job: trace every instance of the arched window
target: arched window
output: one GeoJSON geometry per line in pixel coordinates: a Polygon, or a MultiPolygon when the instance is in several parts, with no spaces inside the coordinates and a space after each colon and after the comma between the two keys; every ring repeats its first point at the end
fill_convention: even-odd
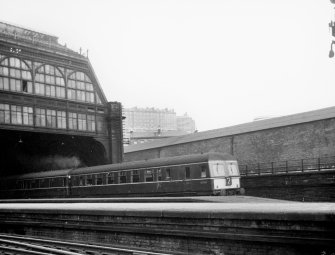
{"type": "Polygon", "coordinates": [[[32,77],[30,69],[28,65],[23,61],[17,58],[12,57],[3,59],[0,63],[0,90],[7,90],[19,92],[31,93],[33,92],[32,85],[32,77]]]}
{"type": "Polygon", "coordinates": [[[60,71],[56,67],[49,65],[43,65],[36,70],[35,81],[35,93],[41,95],[45,96],[61,98],[65,98],[65,82],[63,77],[60,71]]]}
{"type": "Polygon", "coordinates": [[[71,74],[70,74],[68,78],[68,84],[67,95],[69,100],[82,101],[82,102],[95,103],[94,92],[94,88],[92,83],[90,79],[85,73],[81,72],[75,72],[71,74]]]}

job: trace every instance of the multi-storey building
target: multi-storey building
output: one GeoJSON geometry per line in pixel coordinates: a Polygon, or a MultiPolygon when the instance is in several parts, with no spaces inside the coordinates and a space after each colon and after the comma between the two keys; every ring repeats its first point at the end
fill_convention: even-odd
{"type": "MultiPolygon", "coordinates": [[[[179,116],[177,116],[174,110],[165,109],[147,108],[142,108],[134,107],[132,108],[127,108],[124,110],[125,120],[125,131],[124,136],[130,144],[136,143],[140,143],[158,139],[187,134],[192,128],[190,125],[186,125],[188,122],[189,124],[191,119],[194,127],[194,121],[189,117],[187,115],[187,123],[185,118],[182,119],[185,121],[180,121],[182,125],[178,126],[179,121],[178,120],[179,116]]],[[[192,133],[196,129],[193,127],[192,133]]]]}
{"type": "Polygon", "coordinates": [[[8,168],[24,171],[44,170],[42,168],[54,168],[71,167],[81,165],[95,165],[110,162],[121,162],[123,153],[122,136],[122,108],[119,102],[108,102],[100,86],[88,57],[69,49],[58,43],[58,37],[5,23],[0,22],[0,110],[1,164],[0,171],[12,172],[8,168]]]}
{"type": "Polygon", "coordinates": [[[177,116],[177,129],[181,131],[184,131],[188,133],[194,133],[196,131],[196,127],[195,122],[186,112],[183,116],[177,116]]]}
{"type": "Polygon", "coordinates": [[[134,132],[158,131],[159,130],[164,131],[175,130],[177,129],[176,124],[176,113],[172,110],[166,109],[146,108],[142,108],[135,107],[129,108],[124,109],[125,121],[125,130],[131,130],[134,132]]]}

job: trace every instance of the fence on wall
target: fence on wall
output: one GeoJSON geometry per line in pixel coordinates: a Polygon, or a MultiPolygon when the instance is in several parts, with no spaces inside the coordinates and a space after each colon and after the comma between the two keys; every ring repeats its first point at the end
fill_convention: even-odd
{"type": "Polygon", "coordinates": [[[275,174],[301,173],[305,172],[320,171],[331,170],[335,170],[335,156],[330,157],[310,158],[305,159],[293,160],[282,161],[261,163],[250,164],[244,165],[245,164],[239,165],[240,172],[242,176],[260,175],[275,174]]]}

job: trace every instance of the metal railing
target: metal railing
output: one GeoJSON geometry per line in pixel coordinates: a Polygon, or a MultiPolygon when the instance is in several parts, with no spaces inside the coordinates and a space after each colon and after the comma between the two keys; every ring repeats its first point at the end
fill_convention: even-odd
{"type": "Polygon", "coordinates": [[[263,162],[252,164],[243,164],[239,165],[240,172],[242,176],[256,175],[277,174],[298,173],[316,171],[335,170],[335,155],[330,157],[310,158],[296,160],[292,160],[272,162],[263,162]]]}

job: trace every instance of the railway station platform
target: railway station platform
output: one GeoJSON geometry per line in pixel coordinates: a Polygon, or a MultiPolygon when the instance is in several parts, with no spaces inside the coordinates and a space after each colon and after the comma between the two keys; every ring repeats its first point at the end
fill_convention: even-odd
{"type": "Polygon", "coordinates": [[[328,254],[335,253],[335,203],[258,202],[251,203],[229,202],[225,203],[207,202],[192,203],[171,202],[159,203],[146,202],[118,203],[0,203],[0,232],[37,237],[88,243],[137,248],[152,252],[174,254],[328,254]]]}
{"type": "Polygon", "coordinates": [[[284,200],[274,199],[257,197],[249,196],[239,196],[203,196],[181,197],[124,197],[102,198],[68,198],[28,199],[0,199],[0,203],[201,203],[205,202],[214,203],[273,203],[279,202],[287,203],[290,201],[284,200]]]}

